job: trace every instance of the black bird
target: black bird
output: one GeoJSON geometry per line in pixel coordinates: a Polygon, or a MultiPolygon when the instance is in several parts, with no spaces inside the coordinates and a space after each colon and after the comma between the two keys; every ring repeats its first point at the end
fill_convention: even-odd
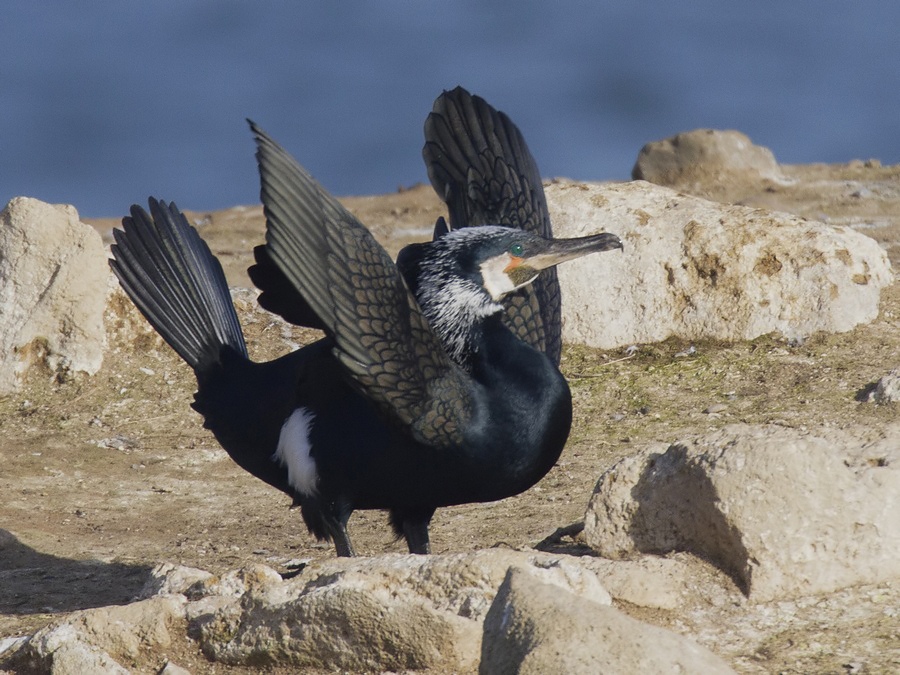
{"type": "MultiPolygon", "coordinates": [[[[269,363],[251,362],[220,264],[174,204],[149,200],[150,214],[134,205],[115,236],[111,266],[127,293],[153,326],[195,372],[199,386],[192,405],[226,451],[244,469],[294,498],[312,535],[333,540],[339,556],[355,554],[345,526],[354,509],[387,509],[396,534],[405,536],[411,553],[429,553],[428,525],[437,507],[501,499],[528,489],[552,468],[566,442],[571,422],[571,400],[567,384],[553,361],[533,344],[550,346],[559,328],[548,327],[535,293],[519,297],[505,309],[500,299],[535,281],[540,271],[591,252],[622,248],[618,237],[608,234],[558,241],[516,227],[478,226],[477,200],[450,196],[459,187],[454,176],[433,168],[432,181],[445,183],[452,224],[468,225],[452,232],[439,222],[434,242],[419,245],[402,255],[405,278],[368,231],[253,122],[267,226],[265,246],[257,249],[252,276],[261,289],[260,304],[297,323],[324,328],[325,338],[269,363]]],[[[513,149],[512,170],[523,157],[533,163],[523,143],[513,149]]],[[[542,191],[537,203],[541,223],[549,227],[542,191]]],[[[541,190],[536,171],[518,179],[541,190]]],[[[524,199],[506,189],[499,192],[514,203],[524,199]]],[[[461,142],[465,129],[450,132],[461,142]]]]}

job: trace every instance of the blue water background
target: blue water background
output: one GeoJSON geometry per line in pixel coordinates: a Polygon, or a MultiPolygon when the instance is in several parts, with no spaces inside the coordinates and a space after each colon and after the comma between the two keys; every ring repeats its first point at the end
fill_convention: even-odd
{"type": "Polygon", "coordinates": [[[35,2],[5,2],[0,13],[0,203],[17,194],[74,204],[84,216],[118,216],[150,194],[177,201],[184,208],[204,210],[258,202],[258,183],[245,116],[257,120],[337,195],[380,193],[428,180],[421,161],[422,123],[439,91],[461,84],[508,113],[523,131],[544,175],[593,180],[628,178],[639,149],[646,142],[699,127],[739,129],[787,163],[843,162],[858,158],[900,163],[900,3],[883,0],[760,0],[512,2],[370,0],[320,3],[275,0],[35,2]]]}

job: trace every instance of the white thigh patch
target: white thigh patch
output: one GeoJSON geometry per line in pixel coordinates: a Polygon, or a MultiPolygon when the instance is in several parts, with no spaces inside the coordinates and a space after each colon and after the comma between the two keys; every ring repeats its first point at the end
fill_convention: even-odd
{"type": "Polygon", "coordinates": [[[291,414],[282,427],[277,448],[272,458],[288,469],[288,483],[301,493],[310,497],[316,493],[318,479],[315,460],[311,456],[310,430],[313,419],[313,414],[305,408],[298,408],[291,414]]]}

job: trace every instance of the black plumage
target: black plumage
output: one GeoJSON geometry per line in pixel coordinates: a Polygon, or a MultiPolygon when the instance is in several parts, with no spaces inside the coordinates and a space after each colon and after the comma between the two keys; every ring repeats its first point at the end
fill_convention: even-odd
{"type": "MultiPolygon", "coordinates": [[[[548,313],[537,295],[520,291],[558,263],[587,253],[622,247],[615,235],[604,234],[573,240],[553,240],[541,234],[550,230],[538,174],[516,128],[504,118],[506,141],[496,141],[490,128],[454,127],[434,147],[468,134],[473,148],[486,141],[494,147],[493,167],[506,162],[505,174],[466,172],[465,182],[458,181],[437,155],[429,164],[435,186],[444,185],[447,196],[463,187],[469,196],[448,198],[453,232],[440,232],[434,242],[418,245],[403,255],[402,273],[369,232],[279,146],[253,124],[267,226],[266,245],[257,248],[251,276],[261,290],[260,304],[296,323],[323,328],[324,339],[269,363],[250,362],[220,264],[174,204],[150,200],[150,214],[135,206],[115,235],[111,265],[126,291],[156,329],[196,372],[198,389],[193,406],[230,456],[249,472],[293,497],[313,535],[333,540],[339,555],[354,554],[345,524],[354,509],[387,509],[396,532],[405,536],[411,552],[429,552],[428,525],[436,507],[505,498],[529,488],[552,467],[564,446],[571,422],[571,398],[547,335],[558,335],[558,307],[548,313]],[[515,221],[493,198],[473,197],[482,181],[512,181],[499,196],[528,185],[524,199],[506,200],[529,217],[515,221]],[[494,226],[482,226],[480,213],[498,218],[494,226]]],[[[458,89],[437,100],[478,107],[489,119],[499,114],[458,89]]],[[[467,158],[447,152],[447,165],[463,169],[467,158]]]]}

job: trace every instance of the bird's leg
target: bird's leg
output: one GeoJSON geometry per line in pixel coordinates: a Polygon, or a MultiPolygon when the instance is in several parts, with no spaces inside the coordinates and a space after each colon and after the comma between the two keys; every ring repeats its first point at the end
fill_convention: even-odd
{"type": "Polygon", "coordinates": [[[409,511],[396,509],[389,511],[390,522],[394,531],[398,536],[402,536],[406,539],[410,553],[417,554],[430,554],[430,545],[428,527],[436,509],[431,508],[420,511],[409,511]]]}
{"type": "Polygon", "coordinates": [[[399,530],[406,539],[410,553],[417,554],[427,554],[431,553],[429,535],[429,524],[434,514],[434,508],[420,512],[409,512],[392,514],[392,521],[395,525],[395,530],[399,530]]]}
{"type": "Polygon", "coordinates": [[[428,527],[428,521],[415,521],[405,520],[403,524],[403,532],[407,542],[410,554],[431,554],[428,527]]]}
{"type": "Polygon", "coordinates": [[[356,553],[351,542],[347,527],[352,510],[341,499],[324,505],[322,511],[322,522],[336,549],[336,554],[340,557],[355,557],[356,553]]]}
{"type": "Polygon", "coordinates": [[[328,522],[328,529],[335,547],[337,556],[342,557],[355,557],[356,553],[352,544],[344,522],[339,520],[328,522]]]}
{"type": "Polygon", "coordinates": [[[298,493],[295,497],[293,506],[300,506],[303,518],[310,532],[320,540],[331,540],[334,544],[338,557],[355,557],[356,553],[351,542],[347,529],[347,524],[352,513],[352,508],[348,507],[342,500],[321,500],[316,496],[305,495],[298,493]]]}

